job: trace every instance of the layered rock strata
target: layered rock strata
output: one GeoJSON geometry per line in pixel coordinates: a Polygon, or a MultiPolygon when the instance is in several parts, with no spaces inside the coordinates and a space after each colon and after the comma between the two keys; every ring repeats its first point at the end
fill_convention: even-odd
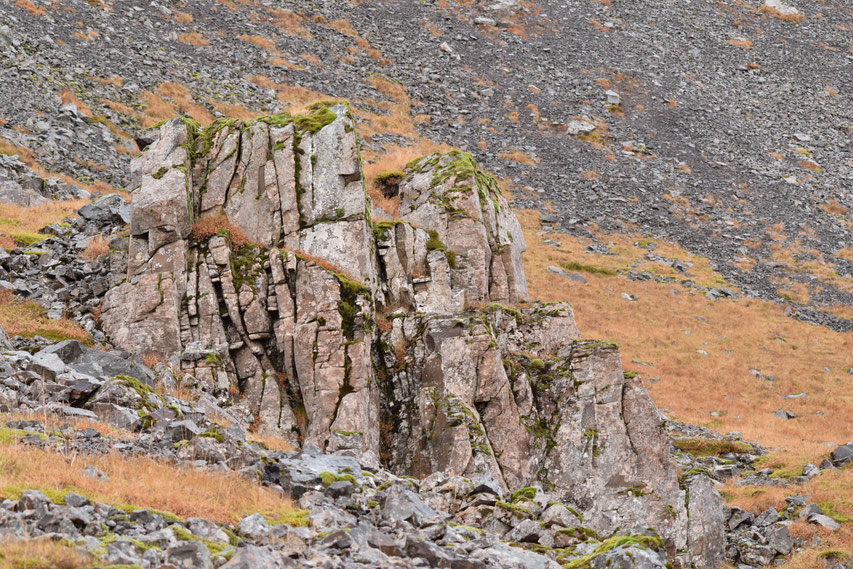
{"type": "MultiPolygon", "coordinates": [[[[327,453],[354,455],[365,465],[387,464],[398,472],[422,476],[437,472],[485,481],[503,491],[535,485],[578,507],[587,525],[603,533],[642,524],[658,528],[671,553],[693,551],[696,565],[709,568],[722,560],[722,526],[710,513],[720,498],[709,484],[680,488],[659,415],[639,380],[623,375],[615,346],[581,340],[568,304],[504,307],[527,299],[521,255],[526,245],[519,225],[493,179],[478,169],[469,154],[430,155],[410,163],[391,194],[398,205],[392,222],[372,223],[372,205],[365,193],[352,117],[346,106],[318,104],[301,116],[278,115],[247,123],[225,119],[203,129],[186,120],[163,124],[158,141],[132,163],[134,188],[127,253],[114,252],[117,266],[126,258],[125,278],[106,294],[101,317],[105,332],[119,347],[180,361],[185,370],[220,392],[240,396],[255,416],[255,428],[290,440],[293,445],[314,444],[327,453]]],[[[462,516],[487,517],[488,511],[474,505],[462,516]]]]}

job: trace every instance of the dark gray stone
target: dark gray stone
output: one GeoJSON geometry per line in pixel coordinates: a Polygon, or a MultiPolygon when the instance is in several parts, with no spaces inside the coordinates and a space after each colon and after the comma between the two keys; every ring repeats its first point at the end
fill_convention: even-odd
{"type": "Polygon", "coordinates": [[[208,549],[202,542],[194,541],[186,541],[172,546],[167,549],[165,553],[165,562],[172,565],[177,569],[214,569],[208,549]]]}
{"type": "Polygon", "coordinates": [[[35,354],[34,359],[42,355],[54,354],[67,366],[77,372],[95,377],[111,378],[119,375],[123,375],[135,378],[148,385],[153,385],[153,372],[141,364],[134,363],[126,358],[114,353],[88,348],[75,340],[66,340],[47,347],[35,354]]]}
{"type": "Polygon", "coordinates": [[[402,484],[396,482],[388,489],[382,509],[383,517],[389,520],[400,521],[408,521],[419,527],[438,522],[442,519],[441,515],[422,501],[417,495],[402,484]]]}

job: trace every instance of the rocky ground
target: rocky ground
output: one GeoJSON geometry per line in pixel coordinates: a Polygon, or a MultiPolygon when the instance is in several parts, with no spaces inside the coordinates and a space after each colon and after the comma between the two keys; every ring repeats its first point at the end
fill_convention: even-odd
{"type": "MultiPolygon", "coordinates": [[[[353,457],[326,455],[310,444],[300,451],[273,451],[247,437],[251,415],[246,407],[216,398],[190,376],[177,377],[163,364],[151,370],[119,353],[93,350],[71,340],[39,348],[16,339],[31,351],[18,350],[5,338],[0,366],[0,413],[16,413],[0,430],[4,446],[18,444],[76,459],[70,463],[94,480],[109,480],[107,473],[86,464],[90,458],[112,453],[130,457],[149,456],[179,467],[221,472],[233,471],[295,499],[301,509],[289,524],[271,524],[260,514],[247,515],[237,524],[224,524],[197,517],[182,519],[172,513],[130,506],[116,508],[66,489],[2,489],[6,499],[0,502],[0,535],[62,541],[111,566],[174,567],[455,567],[626,567],[663,568],[668,555],[655,530],[639,527],[624,535],[602,536],[584,525],[582,513],[559,502],[539,485],[507,493],[488,478],[476,479],[437,473],[420,480],[361,464],[353,457]],[[188,400],[167,394],[179,385],[194,396],[188,400]]],[[[734,507],[725,511],[727,558],[742,567],[761,567],[808,544],[790,535],[788,525],[797,518],[835,530],[839,525],[803,496],[794,495],[783,512],[770,508],[757,516],[734,507]]],[[[759,446],[688,425],[670,423],[667,428],[677,435],[672,452],[685,471],[684,478],[699,483],[753,473],[752,460],[763,451],[759,446]],[[713,453],[701,458],[700,447],[713,453]]],[[[853,459],[852,449],[842,446],[832,454],[833,463],[840,467],[853,459]]]]}
{"type": "MultiPolygon", "coordinates": [[[[603,259],[617,256],[614,231],[629,234],[642,255],[613,270],[562,261],[541,270],[578,283],[599,273],[681,285],[687,294],[716,304],[745,295],[789,303],[786,314],[840,331],[851,331],[850,165],[848,87],[850,9],[836,2],[765,3],[662,2],[651,6],[599,0],[580,3],[327,2],[318,7],[258,0],[179,2],[17,0],[0,6],[0,63],[4,70],[0,110],[0,310],[13,339],[0,334],[0,452],[32,459],[60,456],[68,466],[111,457],[153,458],[176,469],[233,476],[295,501],[288,519],[244,511],[223,519],[176,515],[56,481],[17,485],[27,467],[0,469],[0,535],[46,537],[41,542],[86,553],[79,566],[204,567],[716,567],[725,562],[743,568],[808,559],[837,569],[851,564],[845,548],[846,487],[853,444],[834,445],[787,470],[741,436],[671,421],[657,410],[641,377],[623,371],[615,344],[581,339],[569,304],[528,303],[522,254],[532,226],[519,223],[485,164],[514,195],[514,207],[538,209],[543,231],[559,239],[592,238],[585,250],[603,259]],[[680,262],[666,240],[712,261],[680,262]],[[64,203],[81,209],[64,221],[50,207],[64,203]],[[260,434],[274,438],[280,451],[255,441],[260,434]],[[305,107],[303,114],[254,117],[305,107]],[[351,106],[317,100],[349,98],[351,106]]],[[[107,484],[108,473],[82,464],[76,475],[107,484]]],[[[771,420],[788,422],[796,415],[781,407],[771,420]]]]}
{"type": "MultiPolygon", "coordinates": [[[[141,129],[177,110],[207,119],[244,107],[264,114],[311,91],[356,100],[365,112],[388,114],[389,95],[369,79],[384,76],[403,85],[420,134],[474,152],[485,166],[513,182],[519,207],[550,207],[560,228],[583,236],[613,230],[643,231],[711,258],[727,280],[751,295],[791,302],[798,317],[848,331],[850,321],[815,309],[851,301],[850,216],[850,41],[850,8],[840,1],[801,0],[780,11],[758,3],[660,2],[650,5],[621,2],[377,2],[326,2],[308,9],[302,3],[234,2],[152,3],[132,1],[81,2],[58,9],[54,3],[38,0],[3,5],[2,56],[6,82],[0,98],[1,137],[10,144],[30,149],[44,165],[86,182],[99,179],[124,187],[128,152],[133,152],[141,129]],[[793,286],[808,293],[786,294],[793,286]],[[826,269],[807,269],[810,262],[826,269]]],[[[387,127],[368,136],[365,148],[376,150],[411,142],[417,133],[387,127]]]]}

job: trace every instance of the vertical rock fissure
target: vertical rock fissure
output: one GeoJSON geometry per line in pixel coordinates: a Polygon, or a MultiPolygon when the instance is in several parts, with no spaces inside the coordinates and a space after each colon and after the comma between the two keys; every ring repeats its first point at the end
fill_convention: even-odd
{"type": "Polygon", "coordinates": [[[632,439],[631,429],[631,425],[625,421],[625,396],[628,385],[623,382],[620,392],[620,418],[626,426],[626,438],[630,449],[637,457],[639,454],[632,439]]]}

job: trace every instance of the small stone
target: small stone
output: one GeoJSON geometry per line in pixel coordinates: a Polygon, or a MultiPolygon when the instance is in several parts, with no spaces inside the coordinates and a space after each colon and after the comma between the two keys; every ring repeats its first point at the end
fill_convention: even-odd
{"type": "Polygon", "coordinates": [[[755,518],[753,525],[760,527],[766,527],[771,525],[781,520],[782,519],[778,512],[775,508],[770,507],[763,512],[755,518]]]}
{"type": "Polygon", "coordinates": [[[207,547],[201,541],[186,541],[168,548],[165,553],[165,562],[172,565],[177,569],[214,569],[207,547]]]}
{"type": "Polygon", "coordinates": [[[809,523],[817,524],[832,531],[838,530],[842,526],[832,518],[823,514],[814,514],[808,518],[809,523]]]}
{"type": "Polygon", "coordinates": [[[260,513],[256,513],[243,518],[236,528],[239,534],[253,540],[257,540],[259,541],[266,537],[270,530],[270,526],[264,517],[260,513]]]}

